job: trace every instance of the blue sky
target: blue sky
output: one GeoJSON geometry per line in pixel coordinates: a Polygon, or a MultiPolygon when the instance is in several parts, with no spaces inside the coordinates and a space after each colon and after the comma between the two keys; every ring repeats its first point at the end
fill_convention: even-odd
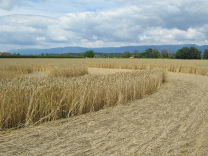
{"type": "Polygon", "coordinates": [[[92,47],[112,47],[138,45],[154,45],[177,44],[187,44],[208,45],[208,0],[182,0],[109,0],[26,0],[0,0],[0,51],[23,48],[46,48],[71,46],[92,47]]]}

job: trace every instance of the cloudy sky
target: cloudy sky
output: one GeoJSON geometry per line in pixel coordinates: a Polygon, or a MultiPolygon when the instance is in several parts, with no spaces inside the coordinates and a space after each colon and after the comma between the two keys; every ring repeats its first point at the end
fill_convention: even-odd
{"type": "Polygon", "coordinates": [[[187,44],[208,45],[208,0],[121,0],[0,0],[0,51],[12,49],[25,48],[46,48],[72,46],[91,47],[112,47],[136,45],[154,45],[177,44],[187,44]]]}

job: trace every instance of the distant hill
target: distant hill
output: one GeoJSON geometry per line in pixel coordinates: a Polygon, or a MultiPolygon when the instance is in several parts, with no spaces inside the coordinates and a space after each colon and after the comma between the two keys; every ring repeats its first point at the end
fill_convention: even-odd
{"type": "Polygon", "coordinates": [[[72,53],[83,53],[88,50],[89,50],[88,48],[78,47],[57,47],[59,48],[43,49],[16,49],[10,50],[10,52],[15,53],[20,53],[22,55],[40,55],[42,53],[54,54],[69,53],[67,52],[72,53]]]}
{"type": "Polygon", "coordinates": [[[180,49],[184,47],[189,47],[193,46],[202,51],[203,53],[205,49],[208,49],[208,45],[199,46],[194,44],[187,44],[185,45],[156,45],[138,46],[132,46],[114,47],[110,47],[94,48],[76,47],[62,47],[47,49],[17,49],[9,50],[9,52],[14,53],[19,53],[22,55],[38,55],[42,53],[55,54],[68,53],[83,53],[89,50],[93,50],[96,53],[123,53],[126,51],[128,51],[132,53],[135,50],[139,50],[139,52],[144,52],[147,48],[157,49],[160,51],[164,49],[166,49],[170,50],[175,53],[176,52],[180,49]]]}

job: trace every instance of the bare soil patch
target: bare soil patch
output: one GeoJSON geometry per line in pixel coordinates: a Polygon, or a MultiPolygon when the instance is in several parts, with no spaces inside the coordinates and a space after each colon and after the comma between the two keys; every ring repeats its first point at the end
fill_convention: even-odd
{"type": "Polygon", "coordinates": [[[208,100],[208,77],[197,75],[173,73],[168,73],[169,81],[157,92],[143,99],[131,102],[125,105],[121,105],[104,109],[94,113],[90,113],[76,117],[46,123],[39,126],[33,126],[13,131],[4,131],[0,132],[0,155],[207,155],[208,151],[208,100]]]}

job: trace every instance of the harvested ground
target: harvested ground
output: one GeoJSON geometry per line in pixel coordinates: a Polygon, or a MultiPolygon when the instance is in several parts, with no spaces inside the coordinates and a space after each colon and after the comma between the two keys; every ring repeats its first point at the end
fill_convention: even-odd
{"type": "Polygon", "coordinates": [[[83,115],[76,117],[46,123],[39,126],[32,126],[17,130],[0,131],[0,155],[87,155],[136,155],[208,155],[208,77],[197,75],[173,73],[168,73],[169,80],[158,92],[139,100],[128,103],[128,104],[104,109],[100,111],[83,115]]]}
{"type": "Polygon", "coordinates": [[[88,70],[89,74],[100,75],[112,74],[120,72],[128,72],[133,70],[125,69],[114,69],[100,68],[88,68],[88,70]]]}
{"type": "Polygon", "coordinates": [[[35,78],[40,78],[45,77],[46,74],[44,72],[32,71],[34,72],[24,75],[27,77],[32,78],[37,77],[35,78]]]}
{"type": "MultiPolygon", "coordinates": [[[[101,68],[103,69],[99,68],[88,68],[89,75],[90,74],[97,75],[112,74],[120,72],[128,72],[133,70],[125,69],[111,69],[101,68]]],[[[46,77],[46,73],[44,72],[34,71],[28,74],[25,74],[26,77],[31,78],[35,78],[33,77],[37,78],[41,78],[46,77]]]]}

